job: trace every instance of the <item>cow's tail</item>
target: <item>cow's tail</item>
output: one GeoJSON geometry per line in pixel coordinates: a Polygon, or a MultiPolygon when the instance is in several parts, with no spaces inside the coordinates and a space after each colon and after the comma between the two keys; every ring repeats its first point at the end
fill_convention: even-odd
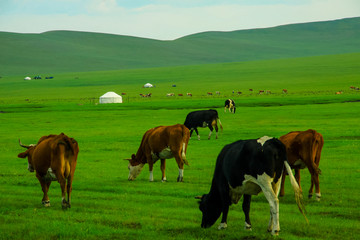
{"type": "Polygon", "coordinates": [[[314,136],[313,146],[312,147],[311,158],[313,158],[311,162],[312,165],[317,174],[321,174],[321,171],[318,166],[320,161],[321,153],[324,142],[322,135],[318,133],[315,133],[314,136]]]}
{"type": "Polygon", "coordinates": [[[293,188],[295,195],[295,199],[298,206],[300,212],[301,212],[305,219],[308,224],[309,222],[305,214],[306,214],[305,204],[304,206],[302,191],[299,186],[295,179],[294,174],[293,176],[291,168],[287,161],[284,161],[285,167],[290,179],[291,184],[293,188]]]}

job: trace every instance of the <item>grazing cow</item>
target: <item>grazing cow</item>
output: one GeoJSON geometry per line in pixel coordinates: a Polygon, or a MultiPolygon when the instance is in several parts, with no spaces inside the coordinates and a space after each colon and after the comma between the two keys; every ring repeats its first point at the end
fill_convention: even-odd
{"type": "Polygon", "coordinates": [[[338,95],[343,94],[343,92],[341,91],[339,91],[334,94],[338,95]]]}
{"type": "Polygon", "coordinates": [[[230,99],[227,99],[225,102],[224,112],[226,113],[226,109],[229,109],[229,112],[235,113],[236,109],[236,108],[234,100],[230,99]]]}
{"type": "Polygon", "coordinates": [[[178,182],[183,182],[183,177],[184,163],[188,165],[186,158],[187,147],[190,136],[189,130],[183,124],[177,124],[170,126],[161,126],[150,129],[144,134],[139,148],[136,154],[132,154],[131,159],[125,159],[129,161],[129,173],[128,180],[134,180],[140,173],[145,164],[148,163],[149,165],[150,176],[149,180],[153,182],[153,165],[157,160],[161,159],[162,181],[166,181],[165,170],[165,159],[175,158],[179,168],[179,175],[177,179],[178,182]]]}
{"type": "Polygon", "coordinates": [[[173,93],[167,93],[166,96],[168,97],[176,95],[173,93]]]}
{"type": "Polygon", "coordinates": [[[288,90],[287,89],[283,89],[282,92],[282,93],[287,94],[288,92],[288,90]]]}
{"type": "Polygon", "coordinates": [[[219,121],[219,124],[221,128],[222,131],[224,129],[223,128],[220,120],[218,116],[218,112],[215,110],[209,109],[211,110],[203,110],[190,112],[186,117],[184,124],[190,131],[190,138],[192,134],[194,129],[198,137],[198,140],[200,140],[200,136],[197,129],[199,127],[203,127],[203,128],[207,127],[211,130],[210,131],[208,138],[210,140],[211,135],[214,128],[215,126],[216,134],[216,140],[218,137],[218,130],[217,121],[219,121]]]}
{"type": "Polygon", "coordinates": [[[262,94],[266,91],[263,90],[259,90],[259,94],[262,94]]]}
{"type": "MultiPolygon", "coordinates": [[[[315,186],[316,200],[320,201],[321,196],[319,184],[319,174],[321,174],[321,170],[318,168],[320,160],[322,148],[324,143],[323,136],[319,133],[314,130],[310,129],[306,131],[297,131],[291,132],[279,138],[282,143],[286,146],[287,154],[288,161],[291,167],[291,168],[295,169],[295,177],[301,189],[300,180],[300,169],[307,167],[311,175],[311,185],[308,197],[312,199],[314,184],[315,186]]],[[[281,187],[280,196],[284,196],[284,187],[285,175],[283,176],[281,187]]]]}
{"type": "Polygon", "coordinates": [[[271,90],[266,90],[266,94],[271,94],[271,90]]]}
{"type": "Polygon", "coordinates": [[[350,86],[350,89],[355,89],[355,86],[350,86]]]}
{"type": "Polygon", "coordinates": [[[229,207],[232,203],[237,204],[243,194],[244,196],[242,207],[245,215],[245,229],[251,230],[251,223],[249,215],[250,209],[251,195],[256,195],[262,191],[270,205],[270,219],[268,229],[273,235],[277,235],[280,231],[279,220],[279,204],[278,195],[281,179],[282,172],[285,165],[290,177],[293,188],[295,192],[295,199],[301,213],[305,216],[301,190],[298,186],[293,176],[289,165],[286,159],[286,150],[283,144],[277,139],[265,136],[259,139],[249,140],[241,140],[227,145],[223,148],[218,156],[210,192],[200,197],[196,197],[201,199],[199,208],[202,212],[202,220],[201,227],[206,228],[211,227],[222,214],[222,220],[219,229],[227,228],[227,218],[229,207]]]}
{"type": "Polygon", "coordinates": [[[183,94],[179,93],[178,96],[183,96],[183,94]]]}
{"type": "Polygon", "coordinates": [[[240,91],[238,91],[237,94],[240,95],[243,93],[240,91]]]}
{"type": "Polygon", "coordinates": [[[192,97],[192,93],[187,93],[187,96],[192,97]]]}
{"type": "Polygon", "coordinates": [[[46,207],[50,206],[50,201],[47,193],[49,189],[51,182],[56,180],[60,183],[62,194],[62,205],[63,209],[70,208],[71,206],[71,199],[72,183],[76,166],[79,149],[78,144],[76,140],[67,136],[63,133],[56,135],[50,135],[41,137],[36,145],[24,146],[19,139],[20,146],[28,149],[26,151],[18,154],[18,158],[28,158],[28,170],[31,172],[36,171],[36,175],[42,187],[43,194],[42,204],[46,207]],[[67,193],[67,200],[66,197],[65,190],[67,193]]]}
{"type": "Polygon", "coordinates": [[[207,92],[207,95],[213,95],[213,93],[211,92],[207,92]]]}
{"type": "Polygon", "coordinates": [[[216,91],[216,94],[219,95],[220,95],[220,91],[216,91]]]}
{"type": "Polygon", "coordinates": [[[249,91],[253,91],[253,89],[249,89],[249,91]]]}

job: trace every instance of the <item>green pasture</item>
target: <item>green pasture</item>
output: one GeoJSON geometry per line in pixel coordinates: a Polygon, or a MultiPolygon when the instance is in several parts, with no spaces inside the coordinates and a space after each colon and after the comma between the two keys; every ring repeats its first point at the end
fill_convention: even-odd
{"type": "Polygon", "coordinates": [[[315,129],[323,134],[325,143],[320,164],[321,171],[320,182],[322,197],[321,202],[305,199],[311,182],[308,170],[302,170],[302,182],[309,224],[304,219],[297,209],[289,182],[286,182],[286,195],[280,199],[280,239],[356,239],[360,234],[359,222],[360,214],[358,185],[360,181],[359,144],[360,92],[348,87],[360,85],[359,61],[360,53],[333,56],[239,63],[102,72],[67,73],[55,75],[53,80],[40,80],[24,81],[22,76],[0,77],[0,239],[273,239],[266,230],[269,218],[269,205],[262,193],[253,197],[251,209],[252,232],[245,231],[241,204],[232,206],[229,213],[227,230],[216,230],[220,220],[210,229],[200,229],[201,213],[194,197],[209,191],[216,158],[223,146],[236,140],[256,138],[266,135],[277,137],[294,130],[315,129]],[[176,183],[178,169],[174,159],[167,160],[167,182],[161,183],[160,163],[155,163],[154,182],[148,182],[149,175],[147,166],[135,181],[129,183],[126,158],[137,151],[143,134],[146,130],[155,126],[183,123],[187,113],[194,110],[217,108],[224,129],[218,139],[207,140],[208,129],[200,129],[201,141],[193,137],[189,143],[187,156],[190,166],[185,167],[183,183],[176,183]],[[42,192],[35,174],[27,171],[27,161],[16,157],[23,150],[18,144],[19,137],[24,144],[35,143],[41,136],[61,132],[75,138],[79,142],[80,150],[73,186],[72,208],[66,211],[61,209],[61,196],[59,184],[53,181],[49,193],[51,208],[44,208],[41,204],[42,192]],[[98,104],[98,97],[108,91],[125,92],[123,104],[98,104]],[[225,100],[231,96],[237,103],[237,114],[224,113],[223,106],[225,100]],[[165,97],[170,92],[185,94],[190,91],[194,97],[165,97]],[[148,82],[155,84],[157,88],[145,89],[141,86],[148,82]],[[141,98],[138,93],[150,93],[154,96],[150,98],[141,98]],[[259,95],[258,90],[271,90],[272,94],[259,95]],[[289,94],[281,94],[284,88],[288,89],[289,94]],[[206,92],[213,92],[214,96],[207,96],[206,92]],[[232,92],[242,91],[241,95],[232,92]]]}

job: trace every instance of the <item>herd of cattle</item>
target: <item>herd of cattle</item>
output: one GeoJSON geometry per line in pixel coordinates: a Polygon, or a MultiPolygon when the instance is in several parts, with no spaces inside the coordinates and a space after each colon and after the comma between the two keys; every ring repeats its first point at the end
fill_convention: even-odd
{"type": "MultiPolygon", "coordinates": [[[[286,173],[289,177],[295,194],[295,199],[300,211],[306,219],[304,206],[302,200],[302,191],[300,185],[300,170],[307,167],[311,175],[311,184],[308,197],[312,197],[314,184],[315,188],[316,200],[320,200],[319,174],[321,173],[319,166],[321,152],[324,142],[322,135],[314,130],[310,129],[306,131],[295,131],[282,136],[278,139],[265,136],[258,139],[240,140],[224,146],[217,158],[213,179],[209,193],[196,198],[200,199],[200,209],[203,215],[201,226],[205,228],[212,226],[222,213],[222,218],[219,229],[227,228],[227,218],[229,207],[232,203],[236,204],[243,195],[242,207],[245,215],[245,229],[251,229],[251,222],[249,217],[251,196],[263,192],[270,206],[270,219],[268,229],[274,236],[280,232],[279,217],[279,204],[278,195],[284,196],[284,184],[286,173]],[[295,177],[290,169],[295,169],[295,177]]],[[[149,129],[144,134],[137,152],[130,157],[128,166],[129,172],[128,180],[134,180],[140,173],[146,163],[149,165],[150,181],[153,181],[153,164],[160,159],[161,163],[162,181],[166,181],[165,164],[166,159],[175,158],[179,168],[178,182],[183,181],[184,173],[184,164],[188,164],[186,154],[189,140],[194,130],[200,140],[197,127],[208,127],[210,131],[208,138],[209,140],[214,128],[218,139],[218,123],[222,127],[217,111],[212,109],[191,112],[187,115],[184,124],[178,124],[170,126],[161,126],[149,129]]],[[[72,185],[79,149],[78,142],[62,133],[58,135],[50,135],[41,137],[37,144],[23,145],[19,139],[20,146],[26,148],[25,152],[19,153],[18,158],[28,158],[28,170],[31,172],[35,171],[42,188],[43,194],[42,204],[47,207],[51,205],[47,193],[52,181],[58,181],[61,187],[62,197],[62,205],[64,209],[71,207],[71,197],[72,185]]],[[[225,110],[235,113],[235,102],[230,99],[225,101],[225,110]]]]}

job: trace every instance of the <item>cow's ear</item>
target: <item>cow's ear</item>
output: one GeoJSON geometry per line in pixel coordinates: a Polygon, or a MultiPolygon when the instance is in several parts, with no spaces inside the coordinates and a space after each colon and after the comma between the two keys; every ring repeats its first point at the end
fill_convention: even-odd
{"type": "Polygon", "coordinates": [[[132,160],[136,160],[136,158],[135,154],[132,154],[131,158],[132,160]]]}
{"type": "Polygon", "coordinates": [[[26,152],[20,153],[18,155],[19,158],[26,158],[28,155],[27,150],[26,152]]]}

